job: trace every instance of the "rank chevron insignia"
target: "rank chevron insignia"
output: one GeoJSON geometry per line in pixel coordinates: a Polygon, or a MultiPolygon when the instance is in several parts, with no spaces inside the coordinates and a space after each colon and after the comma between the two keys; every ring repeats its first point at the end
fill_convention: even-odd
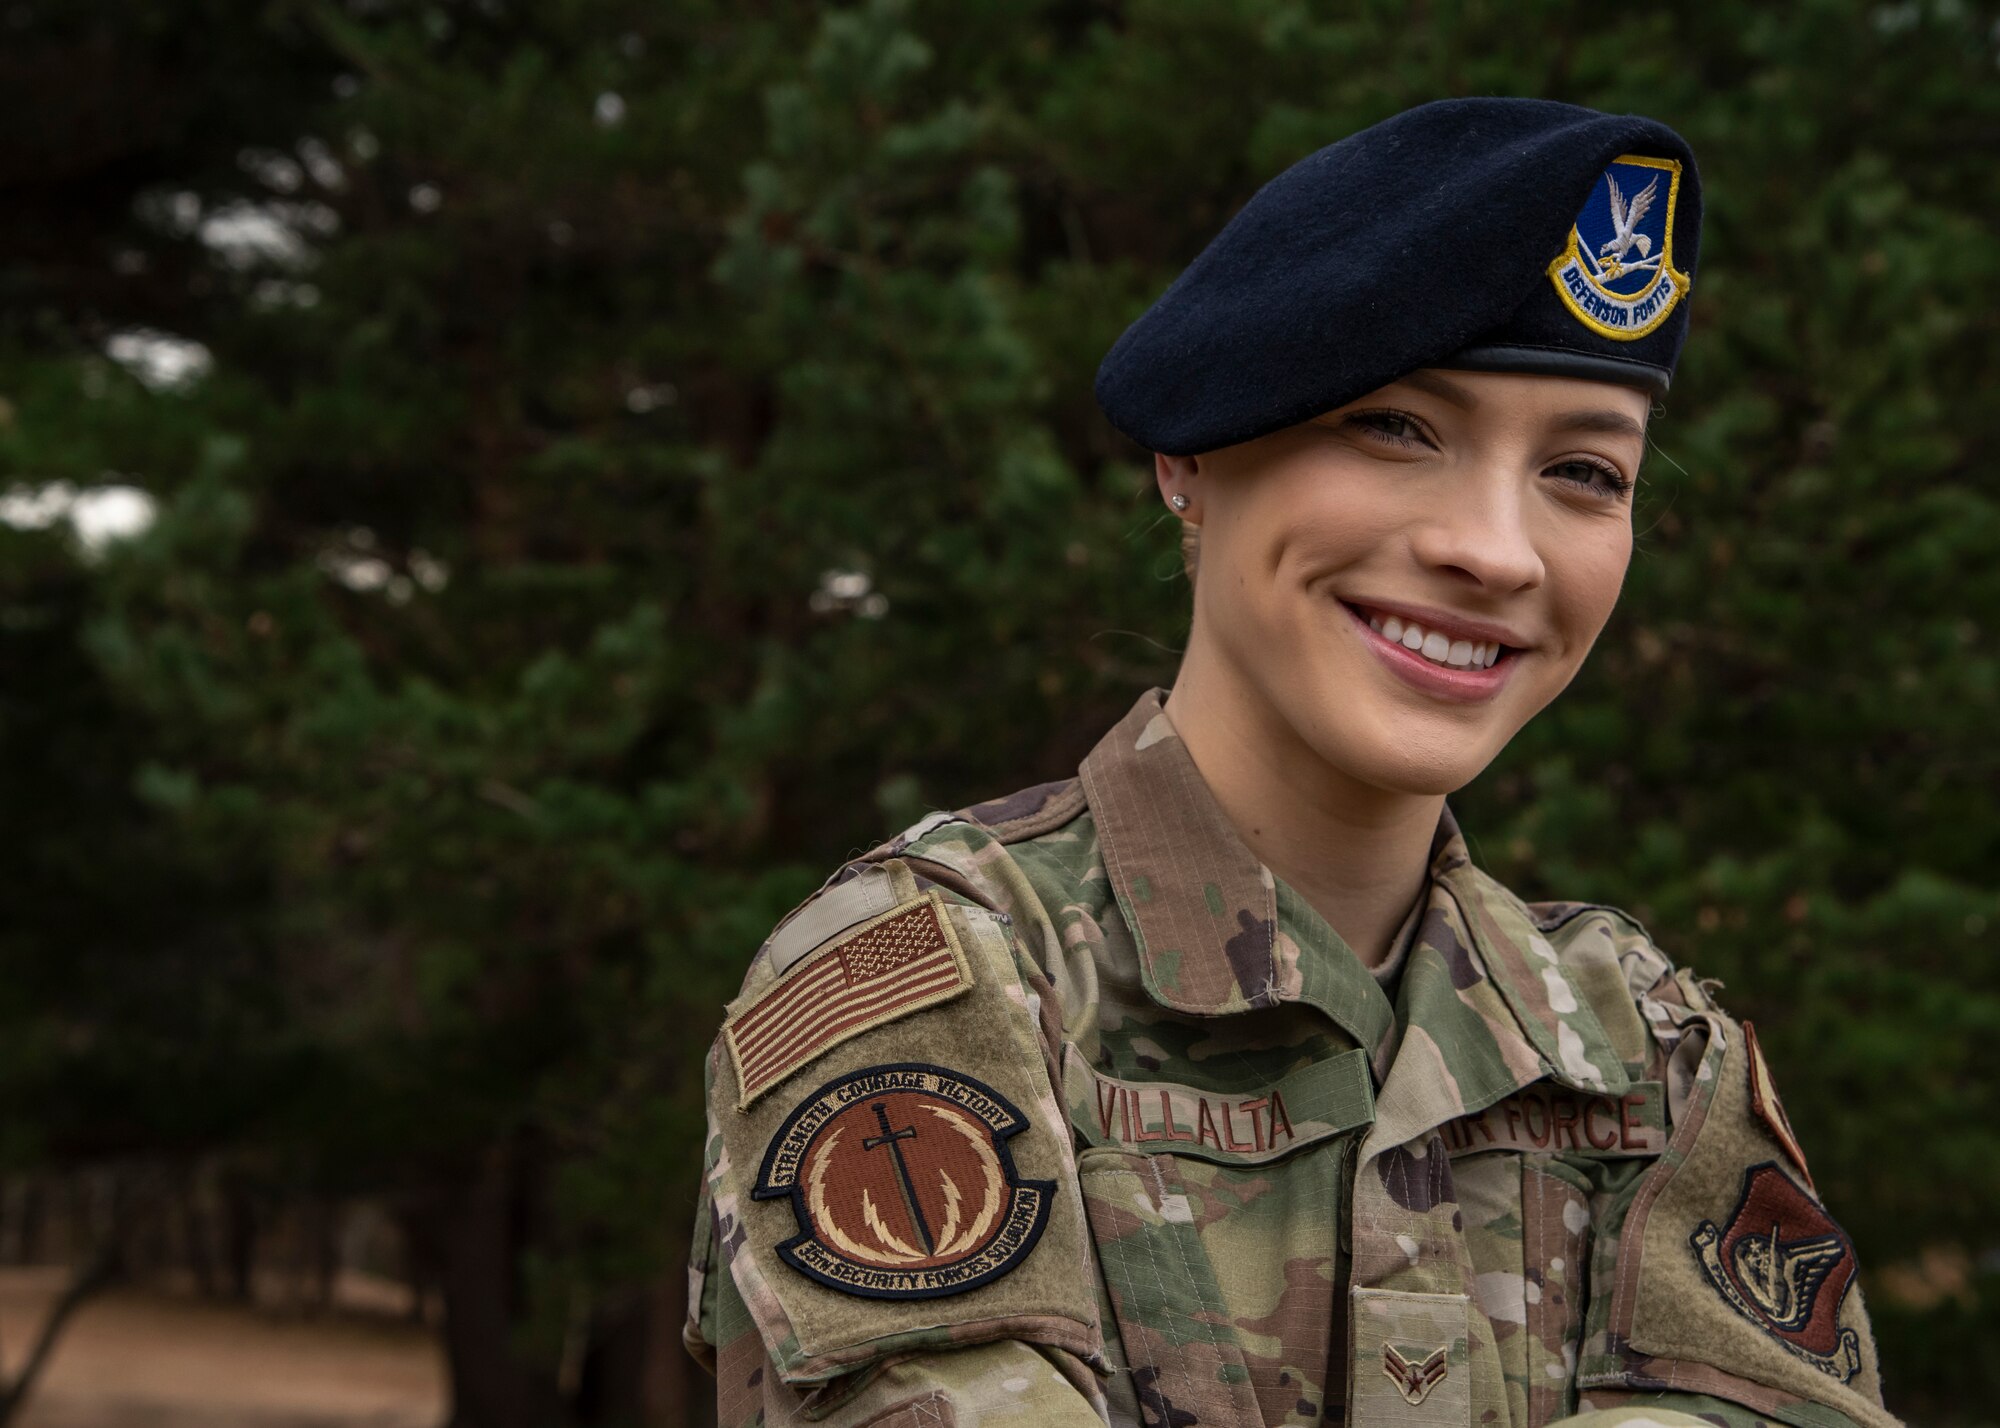
{"type": "Polygon", "coordinates": [[[1724,1228],[1704,1219],[1689,1238],[1706,1276],[1718,1293],[1735,1309],[1795,1355],[1844,1383],[1861,1368],[1857,1331],[1839,1325],[1840,1308],[1855,1274],[1855,1260],[1849,1238],[1815,1201],[1772,1161],[1748,1169],[1739,1202],[1724,1228]]]}
{"type": "Polygon", "coordinates": [[[1422,1403],[1436,1385],[1444,1380],[1448,1371],[1448,1346],[1440,1346],[1418,1360],[1406,1356],[1393,1345],[1385,1341],[1382,1347],[1384,1372],[1396,1386],[1405,1401],[1414,1406],[1422,1403]]]}

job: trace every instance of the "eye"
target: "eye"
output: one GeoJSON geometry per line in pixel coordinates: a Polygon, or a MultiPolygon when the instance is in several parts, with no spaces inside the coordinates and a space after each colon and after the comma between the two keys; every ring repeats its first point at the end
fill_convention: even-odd
{"type": "Polygon", "coordinates": [[[1610,462],[1586,457],[1572,457],[1551,465],[1543,473],[1584,489],[1592,494],[1608,500],[1622,500],[1631,490],[1634,482],[1610,462]]]}
{"type": "Polygon", "coordinates": [[[1401,447],[1423,447],[1433,445],[1427,429],[1418,418],[1411,413],[1395,409],[1378,409],[1353,413],[1346,418],[1345,424],[1358,429],[1372,438],[1401,447]]]}

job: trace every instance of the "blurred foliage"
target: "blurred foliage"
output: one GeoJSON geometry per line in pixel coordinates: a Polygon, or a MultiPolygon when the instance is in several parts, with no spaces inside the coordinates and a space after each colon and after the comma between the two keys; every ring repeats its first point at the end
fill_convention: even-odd
{"type": "MultiPolygon", "coordinates": [[[[17,1167],[111,1155],[230,1156],[280,1185],[393,1197],[443,1266],[461,1422],[618,1421],[621,1401],[574,1353],[607,1337],[681,1250],[698,1153],[700,1054],[751,949],[835,861],[920,814],[1064,774],[1142,686],[1171,682],[1186,596],[1143,459],[1096,414],[1089,383],[1102,350],[1265,177],[1321,145],[1425,98],[1528,93],[1665,118],[1702,153],[1710,214],[1690,342],[1642,481],[1639,550],[1620,612],[1578,684],[1457,801],[1478,857],[1524,892],[1621,903],[1758,1021],[1825,1193],[1877,1268],[1944,1244],[1992,1259],[2000,1151],[1997,766],[2000,410],[1988,395],[2000,325],[2000,16],[1960,0],[1634,8],[1528,3],[861,0],[861,4],[218,0],[14,0],[0,20],[0,492],[136,485],[159,504],[143,535],[93,543],[62,519],[0,526],[0,786],[11,919],[0,925],[0,1158],[17,1167]]],[[[1893,1403],[1923,1424],[1993,1423],[1993,1387],[1965,1363],[2000,1327],[1993,1278],[1928,1310],[1879,1298],[1893,1403]]]]}

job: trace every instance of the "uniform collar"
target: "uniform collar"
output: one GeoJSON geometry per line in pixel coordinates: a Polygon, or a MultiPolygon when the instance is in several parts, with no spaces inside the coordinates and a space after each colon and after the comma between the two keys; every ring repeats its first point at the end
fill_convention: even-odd
{"type": "MultiPolygon", "coordinates": [[[[1221,1016],[1295,1001],[1317,1006],[1369,1052],[1379,1080],[1387,1075],[1399,1041],[1397,1012],[1375,979],[1329,925],[1253,854],[1226,819],[1165,712],[1165,690],[1148,690],[1082,761],[1080,781],[1095,821],[1106,875],[1135,944],[1143,987],[1155,1003],[1187,1014],[1221,1016]]],[[[1590,1091],[1607,1089],[1607,1081],[1590,1074],[1603,1057],[1565,1054],[1561,1027],[1581,1028],[1591,1051],[1608,1044],[1584,997],[1563,994],[1552,951],[1515,897],[1473,866],[1455,818],[1446,806],[1433,839],[1429,873],[1398,998],[1442,998],[1456,1005],[1432,1005],[1423,1020],[1463,1021],[1477,1051],[1458,1100],[1487,1102],[1546,1074],[1590,1091]]]]}
{"type": "Polygon", "coordinates": [[[1134,939],[1146,991],[1163,1006],[1200,1015],[1222,1015],[1280,1002],[1276,957],[1277,907],[1275,880],[1227,822],[1164,710],[1165,690],[1148,690],[1084,760],[1079,770],[1085,795],[1095,819],[1107,876],[1134,939]]]}
{"type": "MultiPolygon", "coordinates": [[[[1085,758],[1079,774],[1093,815],[1108,879],[1135,944],[1143,987],[1155,1003],[1187,1014],[1221,1016],[1293,1001],[1317,1006],[1369,1053],[1379,1077],[1386,1072],[1395,1041],[1395,1011],[1381,987],[1325,919],[1271,873],[1242,841],[1216,802],[1164,710],[1165,690],[1149,690],[1085,758]]],[[[1464,858],[1455,823],[1446,812],[1432,850],[1434,867],[1464,858]]]]}

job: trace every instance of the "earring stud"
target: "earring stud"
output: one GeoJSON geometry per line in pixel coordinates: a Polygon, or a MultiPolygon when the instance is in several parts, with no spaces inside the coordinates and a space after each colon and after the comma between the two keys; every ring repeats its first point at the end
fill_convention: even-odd
{"type": "Polygon", "coordinates": [[[1189,499],[1186,495],[1177,493],[1170,497],[1170,503],[1176,511],[1185,511],[1189,504],[1189,499]]]}

